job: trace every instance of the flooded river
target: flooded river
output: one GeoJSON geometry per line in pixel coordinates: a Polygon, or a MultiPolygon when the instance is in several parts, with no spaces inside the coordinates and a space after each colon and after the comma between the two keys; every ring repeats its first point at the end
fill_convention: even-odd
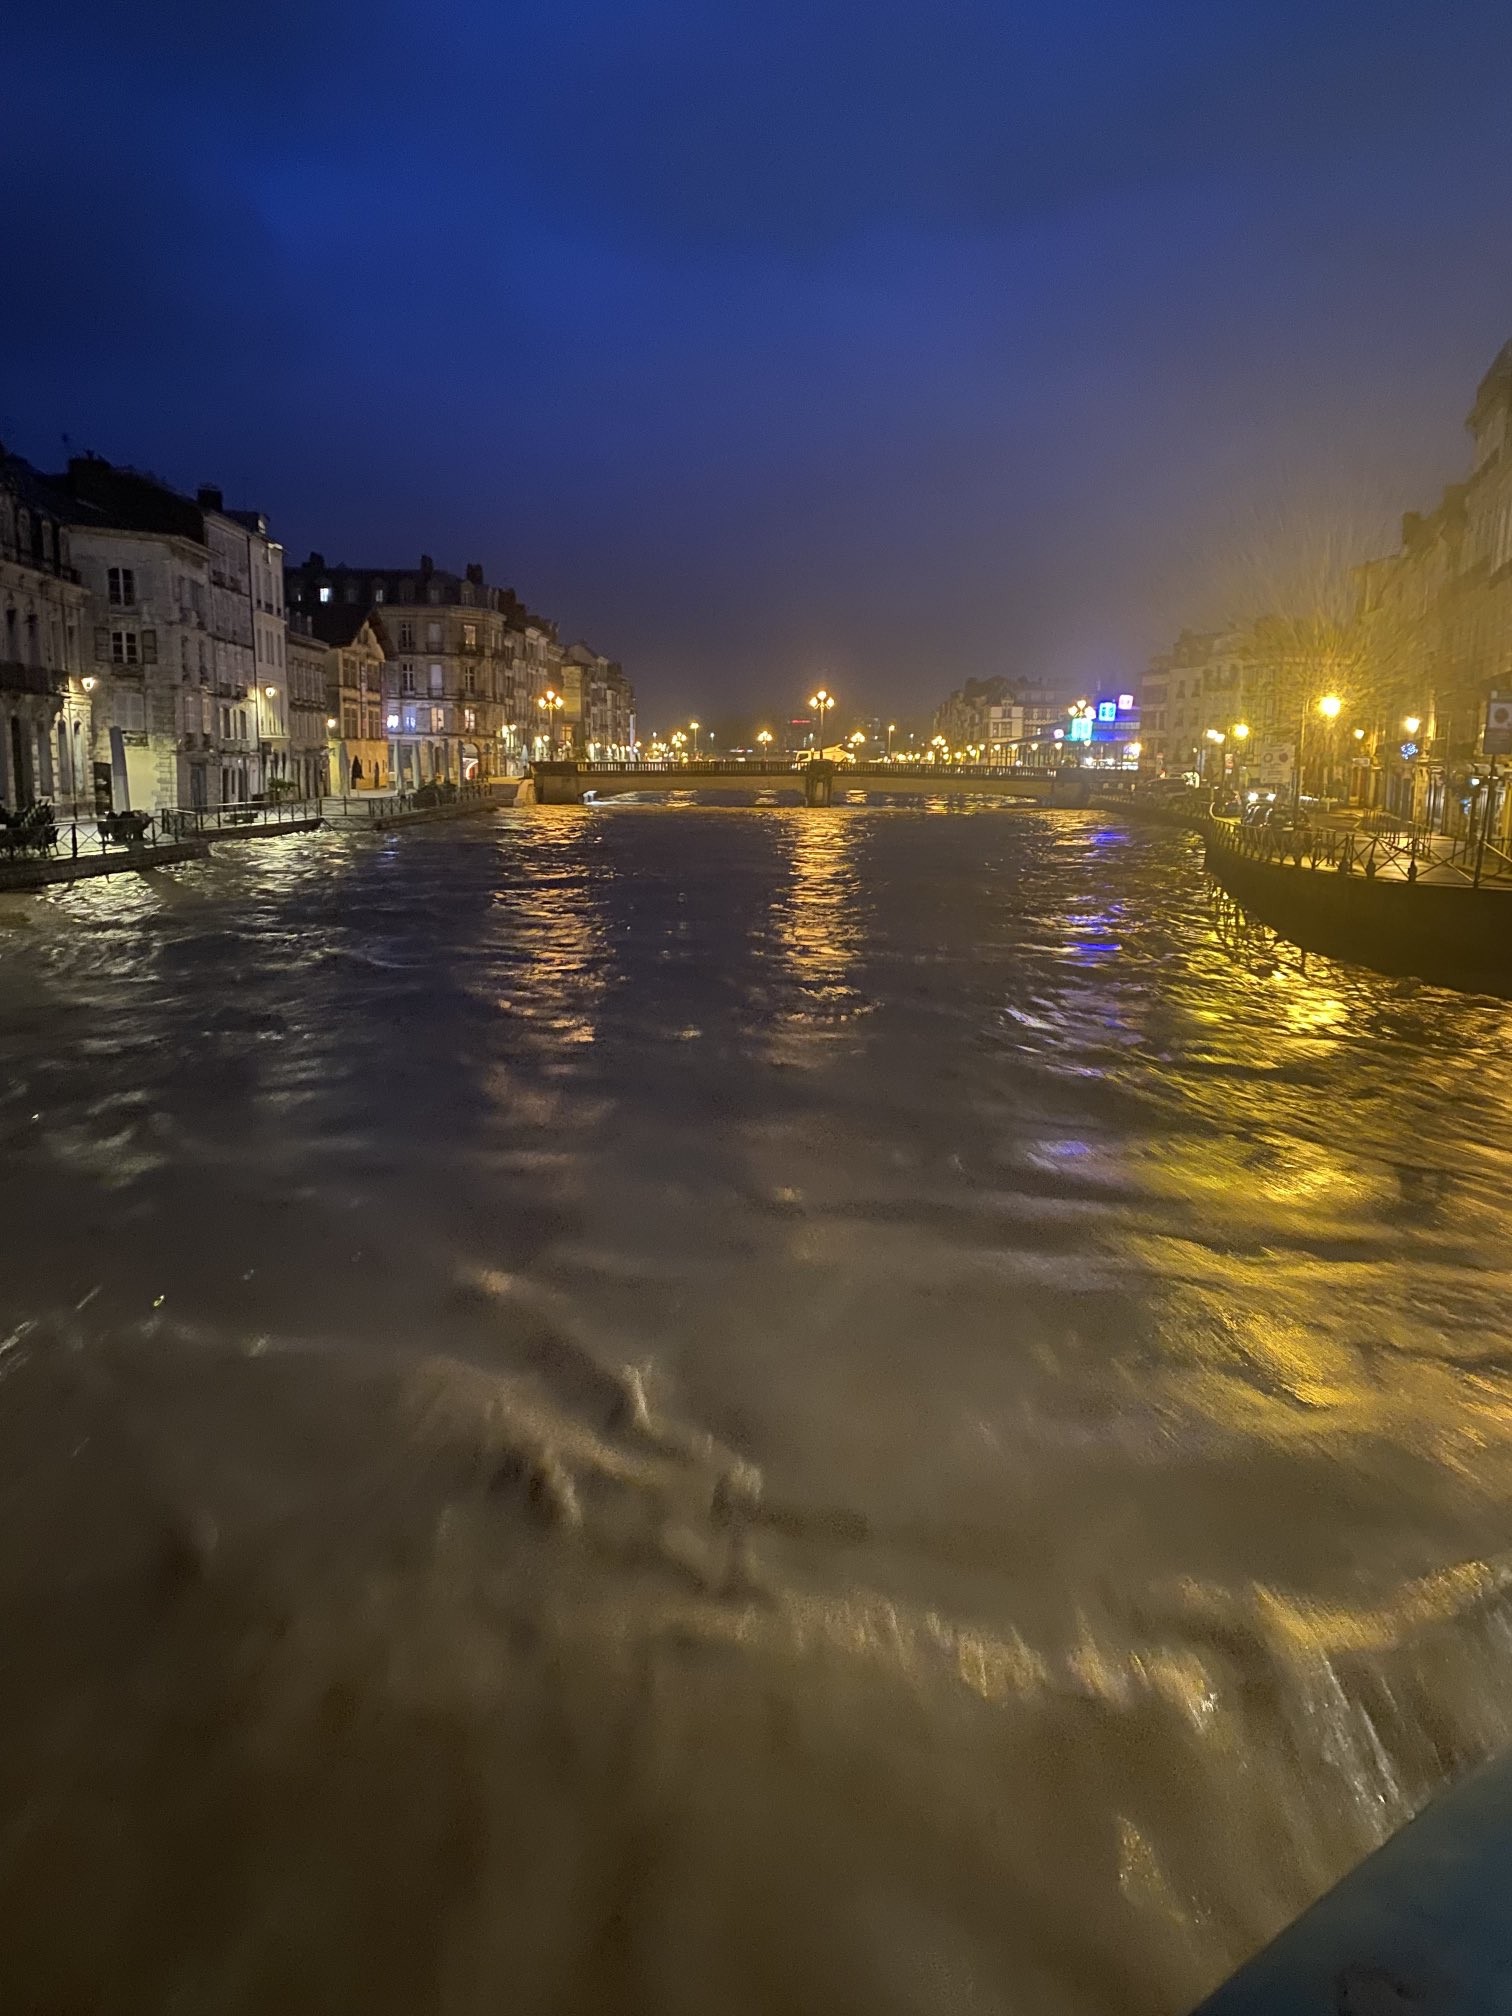
{"type": "Polygon", "coordinates": [[[0,2000],[30,2012],[869,2016],[942,2011],[1174,2016],[1462,1768],[1512,1736],[1511,1010],[1270,951],[1213,911],[1194,842],[1089,813],[623,807],[222,847],[209,864],[0,901],[0,2000]]]}

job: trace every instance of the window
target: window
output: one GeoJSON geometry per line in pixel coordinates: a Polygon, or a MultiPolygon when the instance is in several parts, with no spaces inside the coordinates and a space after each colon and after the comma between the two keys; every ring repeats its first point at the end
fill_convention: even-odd
{"type": "Polygon", "coordinates": [[[474,695],[476,691],[476,675],[474,669],[470,666],[464,669],[463,680],[463,691],[470,696],[474,695]]]}
{"type": "Polygon", "coordinates": [[[443,639],[443,624],[438,620],[432,619],[427,622],[426,629],[426,640],[428,647],[435,649],[441,647],[443,639]]]}
{"type": "Polygon", "coordinates": [[[108,597],[111,606],[127,608],[135,606],[135,582],[134,569],[110,566],[107,571],[108,597]]]}
{"type": "Polygon", "coordinates": [[[328,583],[322,583],[318,590],[318,599],[321,604],[330,604],[332,600],[332,586],[328,583]]]}
{"type": "Polygon", "coordinates": [[[462,648],[466,651],[473,651],[477,650],[478,630],[477,622],[463,622],[462,627],[462,648]]]}
{"type": "Polygon", "coordinates": [[[111,659],[114,664],[132,666],[139,664],[139,643],[137,633],[132,630],[117,629],[111,631],[111,659]]]}
{"type": "Polygon", "coordinates": [[[396,712],[388,712],[386,719],[388,730],[397,730],[400,724],[400,715],[396,712]]]}
{"type": "Polygon", "coordinates": [[[415,733],[417,714],[415,707],[408,707],[403,710],[403,721],[404,731],[408,733],[415,733]]]}
{"type": "Polygon", "coordinates": [[[414,625],[410,622],[401,622],[398,627],[398,641],[401,649],[412,649],[414,645],[414,625]]]}
{"type": "Polygon", "coordinates": [[[416,690],[414,668],[410,665],[403,665],[400,671],[400,688],[402,694],[412,695],[416,690]]]}
{"type": "Polygon", "coordinates": [[[444,681],[443,668],[440,664],[432,663],[429,668],[429,689],[432,695],[441,695],[444,689],[444,681]]]}
{"type": "Polygon", "coordinates": [[[373,586],[372,600],[376,604],[383,604],[385,597],[385,590],[383,584],[375,582],[373,586]]]}
{"type": "Polygon", "coordinates": [[[476,710],[470,707],[463,709],[463,725],[468,730],[474,730],[476,726],[476,710]]]}
{"type": "Polygon", "coordinates": [[[342,710],[343,732],[344,737],[350,740],[356,739],[358,734],[358,718],[356,706],[350,705],[344,705],[342,710]]]}
{"type": "Polygon", "coordinates": [[[145,712],[143,695],[138,689],[118,688],[113,696],[114,725],[124,731],[139,733],[145,730],[145,712]]]}
{"type": "Polygon", "coordinates": [[[443,707],[437,706],[431,709],[432,730],[436,733],[444,733],[445,725],[445,711],[443,707]]]}

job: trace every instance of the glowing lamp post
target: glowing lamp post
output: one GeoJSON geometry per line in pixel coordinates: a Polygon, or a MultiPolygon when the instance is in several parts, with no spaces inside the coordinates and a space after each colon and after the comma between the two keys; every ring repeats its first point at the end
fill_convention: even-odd
{"type": "Polygon", "coordinates": [[[822,758],[825,745],[825,727],[827,716],[832,712],[835,705],[835,696],[831,695],[825,688],[821,687],[810,699],[809,705],[817,713],[819,722],[817,754],[822,758]]]}
{"type": "Polygon", "coordinates": [[[758,732],[755,739],[760,747],[763,758],[769,756],[771,745],[774,739],[772,732],[764,729],[758,732]]]}

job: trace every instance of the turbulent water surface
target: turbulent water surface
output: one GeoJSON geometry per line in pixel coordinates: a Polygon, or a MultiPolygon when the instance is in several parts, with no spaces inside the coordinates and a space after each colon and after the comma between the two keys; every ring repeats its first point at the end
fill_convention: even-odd
{"type": "Polygon", "coordinates": [[[1512,1716],[1509,1010],[1268,951],[1213,912],[1190,841],[1082,813],[622,808],[521,814],[373,839],[318,835],[224,848],[206,865],[0,901],[0,1970],[5,2008],[71,2012],[669,2012],[1178,2012],[1468,1763],[1505,1742],[1512,1716]]]}

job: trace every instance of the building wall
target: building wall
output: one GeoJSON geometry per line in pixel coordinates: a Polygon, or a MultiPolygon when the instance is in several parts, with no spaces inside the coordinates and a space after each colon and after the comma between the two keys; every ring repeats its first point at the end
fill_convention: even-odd
{"type": "Polygon", "coordinates": [[[0,803],[13,809],[34,799],[51,799],[61,812],[88,809],[92,802],[88,697],[84,688],[83,634],[87,620],[87,594],[74,573],[67,526],[6,480],[0,464],[0,803]]]}
{"type": "Polygon", "coordinates": [[[208,550],[190,541],[152,534],[75,526],[71,543],[82,580],[89,593],[93,761],[109,767],[114,752],[125,760],[125,786],[117,763],[111,792],[115,809],[155,810],[193,803],[218,804],[221,772],[219,721],[214,709],[213,644],[209,621],[211,586],[208,550]]]}
{"type": "Polygon", "coordinates": [[[333,789],[327,720],[332,718],[327,695],[329,646],[292,628],[286,635],[286,664],[289,712],[289,780],[298,797],[321,797],[333,789]]]}

